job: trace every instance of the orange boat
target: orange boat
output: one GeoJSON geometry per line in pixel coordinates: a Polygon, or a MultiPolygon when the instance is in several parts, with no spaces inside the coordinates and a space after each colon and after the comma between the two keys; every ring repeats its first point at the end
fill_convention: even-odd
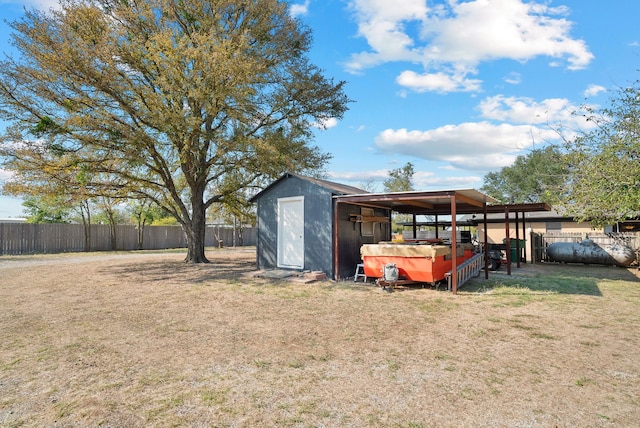
{"type": "MultiPolygon", "coordinates": [[[[399,277],[406,280],[433,284],[445,280],[447,273],[452,270],[452,254],[451,247],[446,245],[433,245],[417,243],[381,243],[377,244],[364,244],[361,248],[361,255],[364,266],[364,271],[367,277],[378,278],[383,276],[383,269],[386,264],[395,264],[398,270],[399,277]]],[[[457,246],[457,265],[461,264],[475,255],[473,244],[464,243],[457,246]]]]}

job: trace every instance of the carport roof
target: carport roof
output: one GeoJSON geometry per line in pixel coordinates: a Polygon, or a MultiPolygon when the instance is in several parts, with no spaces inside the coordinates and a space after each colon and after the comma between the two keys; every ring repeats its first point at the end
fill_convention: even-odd
{"type": "Polygon", "coordinates": [[[521,212],[546,211],[552,209],[547,203],[533,204],[499,204],[495,198],[473,189],[463,189],[461,190],[427,191],[420,191],[385,193],[373,193],[349,195],[339,195],[333,197],[337,202],[377,208],[388,209],[406,214],[427,215],[444,215],[451,214],[451,200],[455,198],[456,214],[467,214],[482,213],[486,202],[488,213],[521,212]]]}

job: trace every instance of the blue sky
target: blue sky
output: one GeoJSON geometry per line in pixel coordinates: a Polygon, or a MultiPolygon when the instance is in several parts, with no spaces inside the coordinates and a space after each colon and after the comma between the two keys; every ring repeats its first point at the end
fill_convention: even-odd
{"type": "MultiPolygon", "coordinates": [[[[329,120],[317,133],[315,144],[334,156],[327,169],[331,180],[357,186],[372,179],[380,192],[388,171],[411,162],[415,167],[414,186],[417,190],[479,188],[486,173],[511,164],[516,156],[534,147],[559,143],[558,128],[569,138],[590,125],[575,115],[584,105],[605,106],[616,89],[640,78],[640,29],[637,25],[640,2],[625,0],[600,1],[586,0],[473,0],[469,1],[381,0],[291,0],[291,12],[312,29],[314,38],[311,60],[334,79],[347,81],[346,92],[353,102],[342,120],[329,120]]],[[[8,20],[19,18],[23,7],[52,7],[56,2],[0,0],[0,14],[8,20]]],[[[0,196],[0,217],[21,215],[20,202],[0,196]]],[[[7,24],[0,25],[0,49],[9,53],[7,24]]]]}

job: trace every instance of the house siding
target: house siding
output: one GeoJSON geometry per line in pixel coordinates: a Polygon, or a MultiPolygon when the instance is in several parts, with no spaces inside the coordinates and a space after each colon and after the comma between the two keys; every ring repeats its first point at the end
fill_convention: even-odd
{"type": "MultiPolygon", "coordinates": [[[[502,243],[505,237],[505,228],[504,223],[489,223],[487,228],[488,240],[489,243],[502,243]]],[[[561,229],[557,232],[569,232],[584,233],[595,232],[592,228],[590,223],[579,223],[567,221],[561,221],[561,229]]],[[[536,233],[546,233],[546,221],[525,221],[525,233],[533,232],[536,233]]],[[[515,238],[516,234],[515,225],[515,219],[511,219],[509,233],[511,238],[515,238]]],[[[483,227],[481,223],[477,226],[479,239],[483,240],[483,227]]],[[[518,230],[521,240],[522,238],[522,220],[520,220],[518,230]]]]}
{"type": "MultiPolygon", "coordinates": [[[[524,226],[524,237],[523,232],[522,219],[520,219],[518,226],[518,236],[520,240],[526,240],[525,245],[526,261],[531,262],[533,251],[530,233],[543,234],[547,234],[547,221],[561,223],[561,229],[556,232],[569,233],[598,233],[603,231],[601,229],[597,231],[592,228],[591,224],[587,222],[579,223],[575,222],[551,218],[547,220],[542,219],[534,221],[526,220],[524,226]]],[[[505,227],[504,222],[500,223],[488,223],[487,227],[488,243],[502,244],[505,238],[505,227]]],[[[511,219],[510,223],[509,234],[511,239],[516,239],[515,219],[511,219]]],[[[478,237],[480,242],[484,240],[483,226],[481,222],[477,228],[478,237]]]]}

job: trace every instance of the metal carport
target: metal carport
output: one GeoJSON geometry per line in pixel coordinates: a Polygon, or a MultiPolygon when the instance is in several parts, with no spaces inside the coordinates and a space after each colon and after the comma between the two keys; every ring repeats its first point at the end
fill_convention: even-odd
{"type": "MultiPolygon", "coordinates": [[[[505,213],[505,222],[507,253],[507,264],[508,274],[511,274],[510,258],[509,217],[510,212],[516,212],[516,233],[518,233],[518,213],[537,211],[547,211],[551,209],[549,205],[544,203],[534,204],[495,205],[498,201],[490,196],[473,189],[464,189],[460,190],[430,191],[420,191],[385,193],[372,193],[352,195],[339,195],[333,197],[335,206],[333,224],[338,225],[338,204],[351,204],[366,207],[386,209],[400,213],[413,215],[414,222],[417,215],[426,215],[435,216],[444,215],[451,216],[452,235],[451,242],[452,248],[457,248],[456,235],[457,226],[455,217],[459,214],[482,214],[485,234],[484,238],[485,270],[485,278],[488,278],[487,259],[488,250],[486,217],[486,213],[505,213]]],[[[334,227],[334,277],[336,280],[340,262],[339,245],[339,228],[334,227]]],[[[452,290],[455,295],[458,287],[457,268],[457,260],[453,256],[452,279],[452,290]]]]}

